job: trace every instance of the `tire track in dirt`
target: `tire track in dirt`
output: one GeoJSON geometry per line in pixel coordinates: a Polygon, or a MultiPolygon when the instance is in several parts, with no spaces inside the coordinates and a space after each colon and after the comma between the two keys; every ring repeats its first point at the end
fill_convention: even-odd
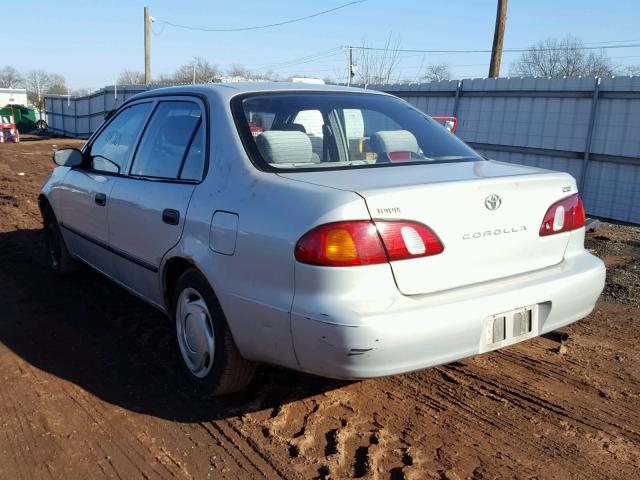
{"type": "MultiPolygon", "coordinates": [[[[478,374],[473,372],[474,362],[470,361],[470,366],[461,366],[457,365],[437,368],[445,382],[453,384],[453,388],[427,372],[389,380],[404,387],[410,396],[416,389],[412,386],[407,388],[407,383],[424,378],[424,390],[434,390],[434,396],[441,397],[443,403],[456,412],[456,421],[463,422],[469,431],[477,430],[477,421],[487,426],[480,431],[491,431],[516,437],[529,410],[530,420],[535,418],[539,409],[549,409],[553,415],[561,415],[581,425],[585,424],[593,432],[603,433],[597,426],[592,425],[582,416],[574,415],[557,404],[540,398],[538,390],[519,390],[520,383],[515,379],[503,378],[499,380],[491,380],[492,373],[483,370],[478,374]],[[491,401],[506,404],[517,412],[518,417],[500,412],[500,408],[492,406],[491,401]],[[479,396],[491,400],[488,404],[477,400],[479,396]]],[[[550,436],[545,436],[538,439],[520,438],[518,443],[543,453],[548,453],[558,457],[566,456],[566,444],[561,438],[559,442],[550,436]]],[[[626,448],[634,449],[634,441],[627,441],[626,448]]],[[[620,436],[620,432],[611,432],[611,436],[620,436]]],[[[558,423],[563,424],[561,418],[558,423]]]]}
{"type": "Polygon", "coordinates": [[[136,472],[144,478],[169,478],[173,477],[184,478],[190,478],[187,472],[171,471],[164,462],[157,462],[157,456],[144,445],[137,436],[124,427],[122,420],[117,413],[113,412],[110,418],[106,418],[104,412],[100,411],[100,403],[93,402],[91,398],[77,392],[71,392],[65,389],[65,393],[78,407],[92,424],[94,429],[98,430],[105,439],[98,445],[114,470],[119,477],[127,478],[132,472],[136,472]],[[158,464],[165,469],[161,470],[157,469],[158,464]]]}
{"type": "MultiPolygon", "coordinates": [[[[618,420],[606,410],[598,410],[586,409],[579,403],[566,406],[537,396],[534,389],[530,388],[529,384],[519,382],[517,377],[511,373],[507,374],[509,386],[504,386],[502,377],[487,377],[486,372],[482,372],[482,376],[468,372],[463,372],[478,382],[490,385],[496,391],[500,387],[500,394],[508,400],[515,404],[519,404],[522,408],[530,408],[534,405],[553,411],[557,415],[563,417],[593,431],[602,431],[614,436],[621,436],[633,443],[640,443],[640,433],[620,424],[618,420]]],[[[523,356],[509,352],[499,353],[499,354],[525,364],[522,369],[536,377],[528,382],[549,379],[556,381],[564,386],[569,383],[577,387],[594,389],[586,382],[566,381],[567,374],[549,375],[552,369],[542,368],[523,356]]],[[[637,413],[622,404],[620,410],[615,412],[618,417],[620,413],[628,415],[637,413]]],[[[603,396],[598,390],[595,394],[603,396]]]]}

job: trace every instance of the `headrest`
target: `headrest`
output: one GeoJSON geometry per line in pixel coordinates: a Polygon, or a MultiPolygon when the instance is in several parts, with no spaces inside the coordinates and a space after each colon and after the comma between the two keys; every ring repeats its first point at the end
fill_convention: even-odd
{"type": "Polygon", "coordinates": [[[280,127],[281,130],[288,131],[297,131],[305,133],[307,133],[305,128],[304,125],[297,123],[288,123],[290,124],[285,124],[280,127]]]}
{"type": "Polygon", "coordinates": [[[418,153],[419,149],[416,137],[410,132],[406,130],[395,130],[393,131],[379,131],[370,136],[370,142],[371,149],[378,154],[383,153],[385,154],[391,152],[409,152],[418,153]]]}
{"type": "Polygon", "coordinates": [[[312,161],[312,146],[309,138],[304,132],[294,131],[270,130],[262,133],[256,137],[256,143],[259,150],[265,160],[269,163],[304,163],[312,161]]]}

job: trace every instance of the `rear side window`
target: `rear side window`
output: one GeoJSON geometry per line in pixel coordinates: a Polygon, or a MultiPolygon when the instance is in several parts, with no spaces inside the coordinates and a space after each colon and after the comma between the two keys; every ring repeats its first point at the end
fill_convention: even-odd
{"type": "Polygon", "coordinates": [[[95,139],[91,147],[91,165],[94,170],[113,173],[121,173],[127,162],[143,125],[148,115],[152,105],[151,103],[140,103],[124,109],[117,115],[95,139]]]}
{"type": "Polygon", "coordinates": [[[134,159],[131,170],[130,175],[167,179],[177,179],[200,180],[202,171],[203,147],[198,148],[197,143],[203,144],[203,138],[198,138],[198,134],[202,131],[202,111],[197,103],[186,101],[167,101],[159,103],[144,133],[134,159]],[[187,167],[186,176],[181,175],[185,166],[187,167]]]}

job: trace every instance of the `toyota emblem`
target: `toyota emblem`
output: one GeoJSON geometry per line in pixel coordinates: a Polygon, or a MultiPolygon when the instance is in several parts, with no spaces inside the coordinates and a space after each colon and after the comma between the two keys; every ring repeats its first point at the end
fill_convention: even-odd
{"type": "Polygon", "coordinates": [[[500,196],[496,194],[492,194],[488,196],[487,196],[485,200],[485,204],[486,208],[493,211],[494,210],[498,209],[501,205],[502,201],[500,196]]]}

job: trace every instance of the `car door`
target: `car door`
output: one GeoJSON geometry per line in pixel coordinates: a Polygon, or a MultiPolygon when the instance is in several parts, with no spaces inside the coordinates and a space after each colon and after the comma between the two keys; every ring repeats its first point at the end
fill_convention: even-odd
{"type": "Polygon", "coordinates": [[[119,178],[111,191],[109,214],[109,244],[115,254],[114,258],[118,280],[149,301],[160,306],[163,304],[158,274],[159,266],[166,252],[178,243],[182,233],[188,205],[195,187],[202,179],[205,161],[205,149],[206,127],[204,104],[197,99],[188,99],[184,97],[170,97],[159,100],[144,131],[127,175],[119,178]]]}
{"type": "Polygon", "coordinates": [[[82,166],[70,170],[65,177],[63,186],[57,189],[57,214],[65,240],[71,252],[98,270],[110,276],[114,275],[114,267],[108,245],[109,239],[108,223],[109,195],[119,176],[127,166],[143,127],[153,105],[150,101],[132,105],[121,110],[91,139],[84,151],[85,162],[82,166]]]}

